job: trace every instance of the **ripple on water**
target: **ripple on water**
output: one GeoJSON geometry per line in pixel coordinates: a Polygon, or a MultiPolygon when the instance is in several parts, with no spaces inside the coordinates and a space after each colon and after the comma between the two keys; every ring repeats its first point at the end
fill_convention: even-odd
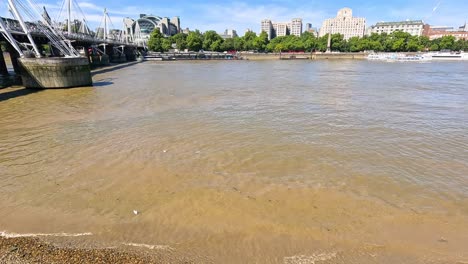
{"type": "MultiPolygon", "coordinates": [[[[261,222],[248,202],[267,203],[260,210],[274,202],[287,204],[290,193],[282,195],[285,200],[270,198],[268,203],[256,197],[284,187],[300,192],[301,188],[316,190],[339,190],[364,199],[377,200],[396,208],[444,210],[451,203],[456,205],[454,211],[465,212],[468,189],[468,97],[466,64],[392,64],[351,61],[336,62],[328,61],[306,62],[282,61],[278,62],[229,62],[157,64],[143,63],[114,72],[98,74],[99,80],[111,80],[111,85],[67,90],[47,90],[23,95],[0,102],[0,200],[27,215],[27,208],[46,208],[60,216],[55,209],[68,215],[109,219],[118,226],[134,225],[140,229],[138,238],[149,234],[142,226],[152,226],[151,221],[162,215],[170,215],[157,223],[170,225],[172,220],[182,224],[185,217],[197,224],[208,212],[220,217],[231,212],[220,205],[251,209],[246,213],[252,223],[261,223],[253,229],[270,228],[287,232],[295,229],[288,225],[274,225],[283,220],[275,218],[273,222],[261,222]],[[137,220],[128,218],[127,213],[134,209],[134,202],[153,212],[137,220]]],[[[293,263],[314,263],[322,254],[289,256],[283,260],[293,263]]],[[[315,201],[311,194],[308,201],[299,200],[282,208],[287,210],[315,201]]],[[[296,224],[313,223],[303,211],[294,212],[310,222],[284,217],[296,224]]],[[[270,207],[272,213],[281,214],[280,207],[270,207]]],[[[179,225],[173,230],[184,230],[179,225]]],[[[63,223],[56,226],[67,228],[63,223]]]]}

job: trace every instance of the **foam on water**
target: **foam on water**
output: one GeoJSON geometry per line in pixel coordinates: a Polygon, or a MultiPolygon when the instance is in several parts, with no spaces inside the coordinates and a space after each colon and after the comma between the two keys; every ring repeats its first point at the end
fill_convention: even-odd
{"type": "Polygon", "coordinates": [[[169,246],[165,245],[151,245],[147,244],[131,243],[122,243],[123,245],[135,247],[140,247],[149,249],[154,250],[172,250],[174,249],[169,246]]]}
{"type": "Polygon", "coordinates": [[[7,231],[1,231],[0,233],[0,237],[11,238],[31,237],[74,237],[89,236],[93,235],[93,234],[89,232],[81,233],[22,233],[24,234],[5,232],[7,231]]]}
{"type": "Polygon", "coordinates": [[[284,258],[284,264],[315,264],[317,260],[318,261],[325,261],[330,260],[337,257],[337,253],[335,252],[331,253],[319,253],[307,256],[308,255],[299,255],[287,257],[284,258]]]}

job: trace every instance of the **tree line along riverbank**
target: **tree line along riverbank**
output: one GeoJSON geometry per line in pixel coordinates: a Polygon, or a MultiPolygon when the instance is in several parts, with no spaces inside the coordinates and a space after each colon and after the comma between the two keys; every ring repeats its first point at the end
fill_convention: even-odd
{"type": "MultiPolygon", "coordinates": [[[[180,33],[170,37],[164,37],[157,27],[151,34],[148,44],[148,49],[152,51],[164,52],[172,49],[198,51],[200,50],[221,52],[226,51],[242,51],[275,52],[294,51],[309,52],[314,51],[323,52],[327,50],[328,35],[320,37],[317,37],[311,33],[305,31],[300,37],[292,35],[277,37],[269,41],[266,31],[258,35],[254,32],[248,32],[242,37],[237,37],[224,39],[214,31],[210,30],[202,33],[198,30],[193,31],[188,34],[180,33]]],[[[331,50],[339,52],[359,52],[363,51],[390,52],[408,52],[449,50],[462,51],[468,51],[468,40],[457,40],[452,36],[446,36],[432,40],[425,36],[413,36],[408,33],[399,31],[396,31],[390,34],[385,33],[379,34],[374,33],[369,36],[359,37],[355,37],[345,40],[343,35],[339,34],[331,34],[331,50]]]]}

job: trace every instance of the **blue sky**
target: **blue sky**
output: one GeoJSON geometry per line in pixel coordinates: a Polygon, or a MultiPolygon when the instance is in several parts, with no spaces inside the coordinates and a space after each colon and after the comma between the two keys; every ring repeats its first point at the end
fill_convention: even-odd
{"type": "MultiPolygon", "coordinates": [[[[198,29],[205,31],[211,29],[222,32],[227,28],[236,29],[241,36],[247,28],[259,33],[260,21],[264,18],[268,18],[274,21],[288,21],[292,18],[298,17],[303,18],[304,23],[312,23],[314,27],[320,27],[323,20],[330,17],[334,17],[339,8],[348,7],[353,8],[353,15],[366,18],[368,26],[380,21],[394,21],[410,19],[421,19],[430,24],[434,25],[461,26],[468,18],[468,0],[405,0],[377,1],[365,0],[331,1],[302,0],[290,1],[282,0],[228,1],[202,0],[181,1],[107,0],[93,1],[89,0],[77,0],[93,30],[101,24],[102,11],[106,6],[115,28],[121,28],[121,22],[124,17],[137,18],[142,13],[171,17],[180,16],[182,28],[198,29]]],[[[63,1],[49,0],[35,0],[40,6],[45,5],[53,19],[57,17],[63,1]]],[[[1,4],[0,15],[7,16],[6,0],[0,0],[1,4]]],[[[76,15],[77,19],[82,15],[76,15]]]]}

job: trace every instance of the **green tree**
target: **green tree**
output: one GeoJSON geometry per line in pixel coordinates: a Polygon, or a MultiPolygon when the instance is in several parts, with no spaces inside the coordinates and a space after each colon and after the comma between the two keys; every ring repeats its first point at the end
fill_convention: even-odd
{"type": "Polygon", "coordinates": [[[461,39],[457,41],[456,46],[460,49],[458,50],[464,51],[468,51],[468,39],[461,39]]]}
{"type": "Polygon", "coordinates": [[[266,32],[262,31],[260,35],[256,37],[253,41],[253,45],[255,50],[263,51],[267,49],[266,48],[269,42],[268,38],[268,34],[266,32]]]}
{"type": "Polygon", "coordinates": [[[245,47],[245,43],[244,38],[239,37],[235,37],[233,41],[234,41],[234,49],[238,51],[242,51],[247,49],[243,48],[245,47]]]}
{"type": "Polygon", "coordinates": [[[172,50],[172,41],[168,38],[163,38],[161,43],[162,49],[162,51],[166,52],[170,50],[171,48],[172,50]]]}
{"type": "Polygon", "coordinates": [[[284,45],[281,43],[279,43],[275,45],[274,50],[276,52],[281,52],[285,50],[284,45]]]}
{"type": "Polygon", "coordinates": [[[286,50],[291,51],[304,51],[304,45],[300,37],[294,35],[290,35],[285,37],[285,46],[286,50]]]}
{"type": "Polygon", "coordinates": [[[202,46],[204,50],[213,50],[213,48],[217,48],[219,49],[221,45],[223,40],[219,34],[212,30],[208,30],[210,31],[206,31],[203,36],[203,44],[202,46]],[[215,45],[212,45],[216,42],[219,42],[215,45]]]}
{"type": "Polygon", "coordinates": [[[188,35],[184,33],[178,33],[170,38],[172,42],[176,44],[177,49],[182,50],[186,49],[187,47],[187,37],[188,35]]]}
{"type": "Polygon", "coordinates": [[[282,43],[284,42],[285,36],[281,36],[279,37],[273,38],[267,45],[266,49],[271,52],[277,52],[284,51],[285,49],[284,45],[282,43]]]}
{"type": "Polygon", "coordinates": [[[218,39],[211,44],[210,46],[210,50],[213,51],[222,51],[222,46],[223,42],[224,42],[222,38],[220,39],[218,39]]]}
{"type": "Polygon", "coordinates": [[[348,47],[349,51],[354,52],[361,51],[360,44],[361,39],[358,37],[353,37],[348,40],[348,47]]]}
{"type": "Polygon", "coordinates": [[[424,49],[424,46],[420,44],[420,42],[419,37],[415,36],[410,36],[408,41],[406,45],[406,51],[414,52],[416,51],[420,51],[424,49]]]}
{"type": "Polygon", "coordinates": [[[311,33],[306,31],[306,32],[303,33],[300,38],[301,38],[301,42],[303,43],[304,50],[307,51],[312,51],[317,49],[317,39],[314,34],[311,33]]]}
{"type": "Polygon", "coordinates": [[[430,50],[433,51],[439,51],[440,49],[438,44],[434,43],[430,46],[430,50]]]}
{"type": "Polygon", "coordinates": [[[391,51],[398,52],[405,51],[406,47],[405,39],[397,38],[399,39],[394,39],[391,46],[391,51]]]}
{"type": "Polygon", "coordinates": [[[325,52],[327,50],[328,38],[328,34],[323,36],[319,38],[318,37],[317,44],[317,49],[322,52],[325,52]]]}
{"type": "Polygon", "coordinates": [[[344,36],[341,34],[332,34],[331,37],[331,50],[334,51],[344,51],[344,50],[346,46],[346,41],[344,40],[344,36]]]}
{"type": "Polygon", "coordinates": [[[163,52],[162,42],[164,38],[159,28],[155,28],[150,35],[150,37],[148,41],[148,49],[151,51],[163,52]]]}
{"type": "Polygon", "coordinates": [[[244,41],[244,47],[243,45],[244,50],[253,50],[255,49],[255,45],[254,42],[257,37],[256,33],[251,31],[247,31],[243,37],[242,37],[244,41]]]}
{"type": "Polygon", "coordinates": [[[455,49],[454,48],[455,41],[455,37],[453,36],[442,36],[444,37],[440,38],[439,48],[442,50],[446,49],[451,50],[455,49]]]}
{"type": "Polygon", "coordinates": [[[234,38],[228,38],[226,39],[225,39],[221,46],[221,50],[224,51],[230,51],[235,50],[235,42],[234,38]]]}
{"type": "Polygon", "coordinates": [[[194,51],[198,51],[202,49],[203,43],[203,35],[197,30],[194,31],[189,33],[186,40],[186,44],[188,49],[194,51]]]}
{"type": "Polygon", "coordinates": [[[399,31],[395,31],[390,34],[386,40],[386,44],[385,47],[387,51],[400,52],[407,51],[407,43],[408,43],[411,36],[411,34],[405,32],[399,31]]]}
{"type": "Polygon", "coordinates": [[[378,51],[382,51],[384,50],[384,46],[383,45],[380,41],[374,40],[370,40],[370,44],[369,42],[370,47],[369,50],[378,51]]]}
{"type": "Polygon", "coordinates": [[[420,36],[419,38],[419,42],[423,49],[423,50],[427,50],[429,49],[431,45],[431,41],[430,41],[429,37],[425,36],[420,36]]]}

